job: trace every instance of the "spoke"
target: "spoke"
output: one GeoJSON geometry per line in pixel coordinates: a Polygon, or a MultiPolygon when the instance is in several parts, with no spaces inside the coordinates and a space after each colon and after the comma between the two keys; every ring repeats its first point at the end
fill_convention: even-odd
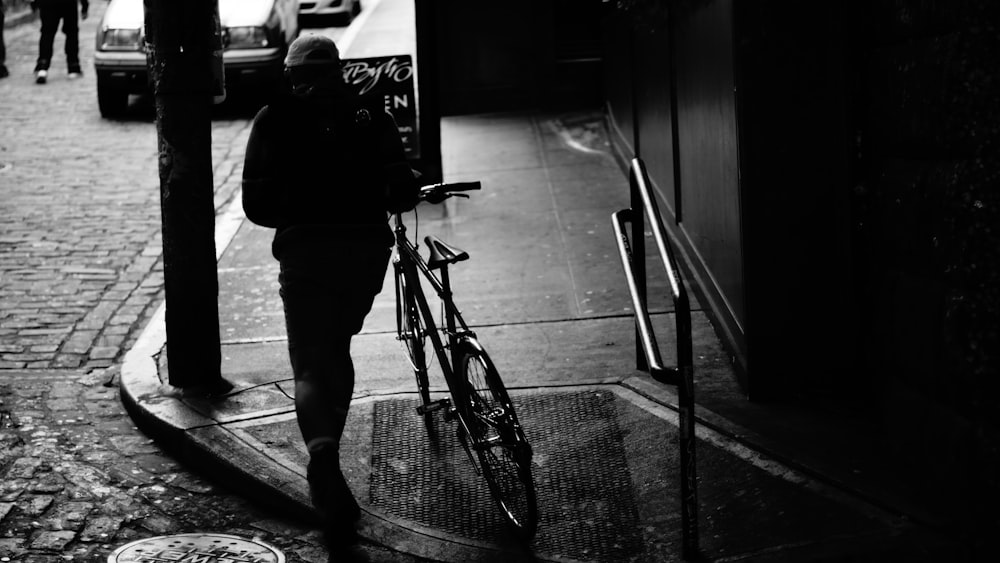
{"type": "Polygon", "coordinates": [[[510,518],[519,526],[524,526],[527,522],[531,502],[524,483],[519,465],[510,448],[503,447],[499,449],[499,453],[492,449],[483,452],[484,461],[493,479],[497,494],[510,518]]]}

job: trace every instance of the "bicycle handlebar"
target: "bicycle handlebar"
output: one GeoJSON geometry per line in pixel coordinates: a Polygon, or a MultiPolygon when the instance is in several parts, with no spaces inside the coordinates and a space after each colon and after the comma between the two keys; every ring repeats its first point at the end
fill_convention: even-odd
{"type": "Polygon", "coordinates": [[[464,197],[469,196],[457,192],[476,190],[482,189],[481,182],[477,181],[471,181],[469,182],[441,183],[424,186],[419,189],[419,199],[433,203],[439,203],[445,199],[455,196],[464,197]]]}

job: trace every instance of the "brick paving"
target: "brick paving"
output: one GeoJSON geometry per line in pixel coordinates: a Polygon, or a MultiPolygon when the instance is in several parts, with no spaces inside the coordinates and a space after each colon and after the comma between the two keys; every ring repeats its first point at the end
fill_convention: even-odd
{"type": "MultiPolygon", "coordinates": [[[[82,23],[81,56],[86,77],[73,81],[64,74],[61,35],[56,38],[56,53],[48,85],[35,85],[31,73],[36,52],[37,23],[33,22],[8,31],[8,66],[13,74],[0,82],[0,182],[3,192],[0,219],[0,369],[66,368],[87,370],[112,366],[150,315],[162,294],[162,270],[159,234],[160,220],[155,127],[148,101],[134,103],[128,120],[119,121],[102,120],[97,109],[96,86],[92,70],[93,32],[105,4],[98,2],[91,17],[82,23]]],[[[220,206],[231,198],[238,185],[249,120],[244,116],[213,121],[213,141],[217,200],[220,206]]]]}
{"type": "Polygon", "coordinates": [[[270,517],[266,512],[197,475],[186,471],[149,439],[136,430],[119,402],[114,368],[84,374],[77,371],[28,370],[0,373],[0,514],[0,561],[104,561],[115,548],[136,539],[181,532],[212,531],[265,539],[281,548],[292,561],[327,561],[316,531],[270,517]]]}
{"type": "MultiPolygon", "coordinates": [[[[331,561],[317,531],[303,524],[287,521],[203,476],[185,469],[158,445],[137,430],[121,405],[117,383],[118,365],[85,373],[78,370],[0,370],[0,561],[40,563],[72,561],[104,562],[115,549],[133,540],[178,533],[209,532],[259,538],[281,549],[289,563],[315,563],[331,561]]],[[[359,550],[365,561],[411,562],[415,559],[367,544],[359,550]]]]}
{"type": "MultiPolygon", "coordinates": [[[[123,355],[163,299],[159,197],[155,126],[150,102],[134,98],[127,117],[117,122],[99,116],[92,60],[95,29],[106,2],[91,2],[91,17],[82,23],[80,46],[85,78],[71,81],[66,75],[60,33],[48,85],[36,85],[31,74],[37,50],[38,22],[30,22],[5,30],[10,77],[0,81],[0,561],[104,561],[115,548],[135,539],[170,533],[211,532],[258,536],[284,550],[290,563],[328,560],[315,530],[274,518],[265,510],[188,471],[134,427],[119,401],[117,376],[123,355]]],[[[237,192],[251,112],[221,109],[213,124],[213,157],[217,209],[223,209],[237,192]]],[[[372,560],[396,561],[394,554],[368,545],[365,549],[372,560]]]]}

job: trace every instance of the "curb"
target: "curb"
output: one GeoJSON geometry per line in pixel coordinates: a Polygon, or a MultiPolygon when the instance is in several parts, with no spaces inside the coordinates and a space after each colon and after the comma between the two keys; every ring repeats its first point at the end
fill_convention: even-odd
{"type": "MultiPolygon", "coordinates": [[[[163,306],[128,354],[122,368],[120,394],[127,412],[139,428],[182,461],[224,483],[228,488],[300,522],[318,526],[320,520],[305,493],[305,477],[290,470],[265,454],[242,443],[239,437],[198,412],[196,407],[187,403],[175,389],[159,382],[156,358],[162,348],[163,306]],[[235,459],[222,456],[220,452],[240,452],[235,459]]],[[[394,551],[436,561],[480,561],[488,563],[507,563],[520,560],[543,561],[572,561],[560,559],[553,560],[474,541],[448,538],[441,532],[405,524],[388,515],[363,506],[358,534],[368,541],[394,551]]]]}
{"type": "MultiPolygon", "coordinates": [[[[231,461],[214,454],[206,445],[218,441],[230,440],[232,435],[219,429],[215,420],[206,416],[184,401],[180,390],[162,382],[159,376],[158,360],[166,344],[165,314],[167,305],[164,299],[123,359],[120,378],[120,398],[128,414],[143,432],[156,438],[162,446],[184,460],[208,470],[208,475],[224,474],[234,479],[233,486],[239,490],[252,492],[251,498],[289,514],[302,516],[302,500],[309,501],[291,494],[282,487],[260,487],[260,482],[247,474],[231,461]]],[[[244,218],[239,188],[237,188],[228,207],[216,217],[215,230],[217,260],[221,257],[241,226],[244,218]]],[[[305,520],[318,523],[318,514],[310,513],[305,520]]],[[[290,475],[283,481],[287,484],[295,479],[290,475]]]]}
{"type": "MultiPolygon", "coordinates": [[[[247,446],[233,433],[221,426],[194,403],[203,401],[207,408],[210,403],[204,399],[184,399],[181,390],[161,382],[158,362],[166,344],[165,305],[163,301],[123,359],[120,378],[120,399],[133,422],[166,450],[210,477],[214,476],[228,487],[250,499],[301,522],[316,525],[321,521],[305,491],[305,477],[287,468],[261,452],[247,446]],[[239,451],[239,459],[229,459],[219,453],[239,451]],[[257,468],[252,473],[247,467],[257,468]]],[[[493,546],[452,540],[435,531],[406,525],[387,515],[363,507],[358,533],[365,539],[383,547],[418,557],[440,561],[476,561],[506,563],[527,557],[533,561],[546,560],[493,546]]],[[[217,259],[222,257],[245,219],[238,187],[228,207],[216,219],[216,239],[217,259]]]]}

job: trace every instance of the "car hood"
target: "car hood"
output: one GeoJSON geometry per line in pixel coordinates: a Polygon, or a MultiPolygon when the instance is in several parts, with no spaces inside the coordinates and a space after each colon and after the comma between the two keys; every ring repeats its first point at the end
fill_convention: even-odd
{"type": "Polygon", "coordinates": [[[266,23],[275,0],[219,0],[220,19],[223,27],[256,26],[266,23]]]}
{"type": "MultiPolygon", "coordinates": [[[[251,26],[265,24],[273,4],[273,0],[219,0],[220,19],[223,27],[251,26]]],[[[104,25],[109,28],[122,29],[132,29],[142,27],[144,21],[143,0],[113,0],[107,8],[104,17],[104,25]]]]}
{"type": "Polygon", "coordinates": [[[103,20],[103,24],[110,29],[136,29],[142,27],[144,21],[143,0],[113,0],[106,9],[103,20]]]}

